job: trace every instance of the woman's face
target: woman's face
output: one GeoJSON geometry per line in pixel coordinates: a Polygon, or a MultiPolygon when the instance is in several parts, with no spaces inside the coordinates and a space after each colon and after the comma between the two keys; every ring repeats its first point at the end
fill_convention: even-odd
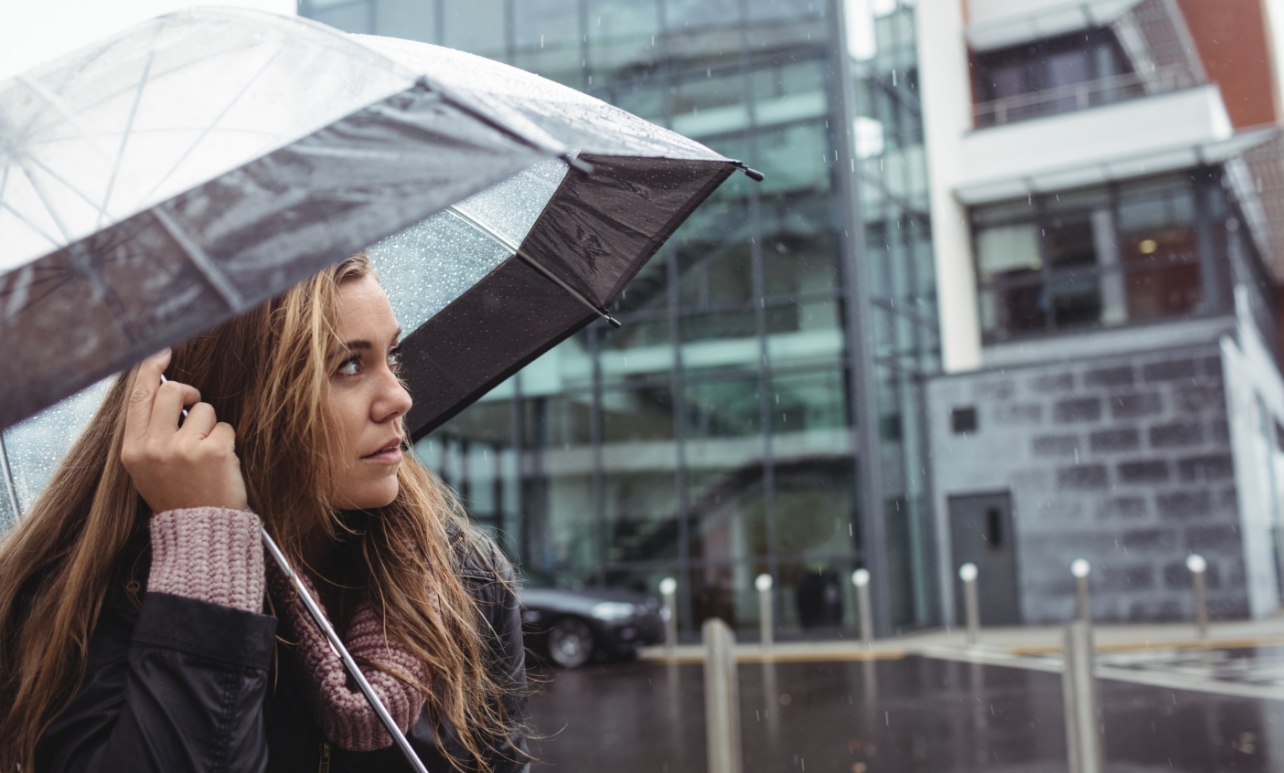
{"type": "Polygon", "coordinates": [[[331,353],[330,362],[338,362],[330,371],[329,408],[337,432],[338,448],[332,463],[332,478],[335,484],[335,505],[341,509],[370,509],[384,506],[394,501],[399,489],[397,471],[402,459],[401,444],[404,438],[400,418],[411,408],[411,397],[397,379],[400,331],[385,293],[371,274],[363,278],[345,282],[339,287],[337,332],[343,348],[331,353]]]}

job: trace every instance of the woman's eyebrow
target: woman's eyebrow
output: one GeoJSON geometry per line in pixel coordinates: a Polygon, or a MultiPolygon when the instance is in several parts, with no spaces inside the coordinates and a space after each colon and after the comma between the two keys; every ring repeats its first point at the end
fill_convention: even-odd
{"type": "MultiPolygon", "coordinates": [[[[342,344],[342,348],[349,351],[362,350],[370,350],[376,348],[370,341],[363,339],[349,341],[342,344]]],[[[402,330],[400,328],[390,337],[394,345],[401,338],[402,330]]]]}

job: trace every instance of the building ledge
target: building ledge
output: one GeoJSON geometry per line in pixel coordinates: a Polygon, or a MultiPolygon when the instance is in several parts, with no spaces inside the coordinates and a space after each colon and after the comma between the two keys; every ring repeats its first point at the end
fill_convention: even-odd
{"type": "Polygon", "coordinates": [[[1214,344],[1224,335],[1236,336],[1237,328],[1235,314],[1229,312],[1217,316],[1168,320],[1117,328],[1061,333],[987,345],[982,348],[982,369],[993,369],[1053,362],[1087,359],[1124,354],[1214,344]]]}
{"type": "Polygon", "coordinates": [[[969,0],[967,7],[970,23],[966,33],[969,46],[978,51],[999,49],[1091,28],[1107,26],[1138,4],[1139,0],[1091,0],[1076,2],[1064,0],[969,0]]]}
{"type": "Polygon", "coordinates": [[[1217,160],[1201,158],[1201,149],[1232,139],[1233,129],[1217,86],[1206,85],[1099,107],[973,131],[964,137],[960,152],[961,172],[953,190],[957,200],[970,205],[1154,174],[1217,160]]]}

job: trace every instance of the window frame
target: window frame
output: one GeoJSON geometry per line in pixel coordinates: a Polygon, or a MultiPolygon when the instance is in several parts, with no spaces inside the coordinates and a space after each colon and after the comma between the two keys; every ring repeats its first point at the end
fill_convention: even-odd
{"type": "MultiPolygon", "coordinates": [[[[1220,217],[1210,210],[1210,194],[1220,187],[1223,175],[1221,167],[1199,167],[1181,172],[1029,196],[1029,213],[981,220],[980,211],[1016,201],[974,206],[968,212],[973,269],[976,277],[978,319],[984,298],[988,292],[997,310],[993,328],[987,328],[981,319],[982,345],[987,345],[1106,329],[1116,329],[1220,313],[1229,309],[1229,297],[1213,274],[1224,275],[1231,256],[1226,252],[1226,220],[1237,215],[1235,203],[1227,196],[1220,217]],[[1115,323],[1104,321],[1104,301],[1095,321],[1083,324],[1058,325],[1056,308],[1046,290],[1058,281],[1091,279],[1099,288],[1103,276],[1116,272],[1124,284],[1126,301],[1128,277],[1188,265],[1198,267],[1200,298],[1189,312],[1126,319],[1115,323]],[[1152,182],[1170,178],[1175,186],[1180,174],[1194,197],[1194,216],[1189,226],[1194,231],[1195,251],[1159,265],[1124,260],[1119,226],[1120,204],[1132,184],[1152,182]],[[1118,254],[1115,266],[1103,267],[1099,253],[1095,265],[1055,268],[1051,262],[1049,232],[1055,219],[1092,218],[1094,212],[1104,208],[1111,212],[1111,230],[1118,254]],[[1014,279],[999,275],[987,281],[983,277],[978,237],[985,228],[1031,224],[1039,228],[1038,245],[1040,265],[1038,270],[1014,279]],[[998,312],[1004,293],[1021,288],[1044,288],[1041,295],[1046,307],[1041,328],[1013,329],[998,312]],[[1063,194],[1104,191],[1106,207],[1086,205],[1075,207],[1048,207],[1063,194]]],[[[1171,189],[1156,188],[1168,195],[1171,189]]]]}

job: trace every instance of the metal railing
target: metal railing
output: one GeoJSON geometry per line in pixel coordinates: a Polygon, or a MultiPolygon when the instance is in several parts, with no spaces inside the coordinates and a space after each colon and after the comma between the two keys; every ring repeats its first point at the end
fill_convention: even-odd
{"type": "Polygon", "coordinates": [[[974,122],[978,128],[996,126],[1122,102],[1154,94],[1166,93],[1196,86],[1200,82],[1186,65],[1174,64],[1155,71],[1144,73],[1130,73],[1039,91],[1027,93],[976,104],[974,108],[974,122]]]}

